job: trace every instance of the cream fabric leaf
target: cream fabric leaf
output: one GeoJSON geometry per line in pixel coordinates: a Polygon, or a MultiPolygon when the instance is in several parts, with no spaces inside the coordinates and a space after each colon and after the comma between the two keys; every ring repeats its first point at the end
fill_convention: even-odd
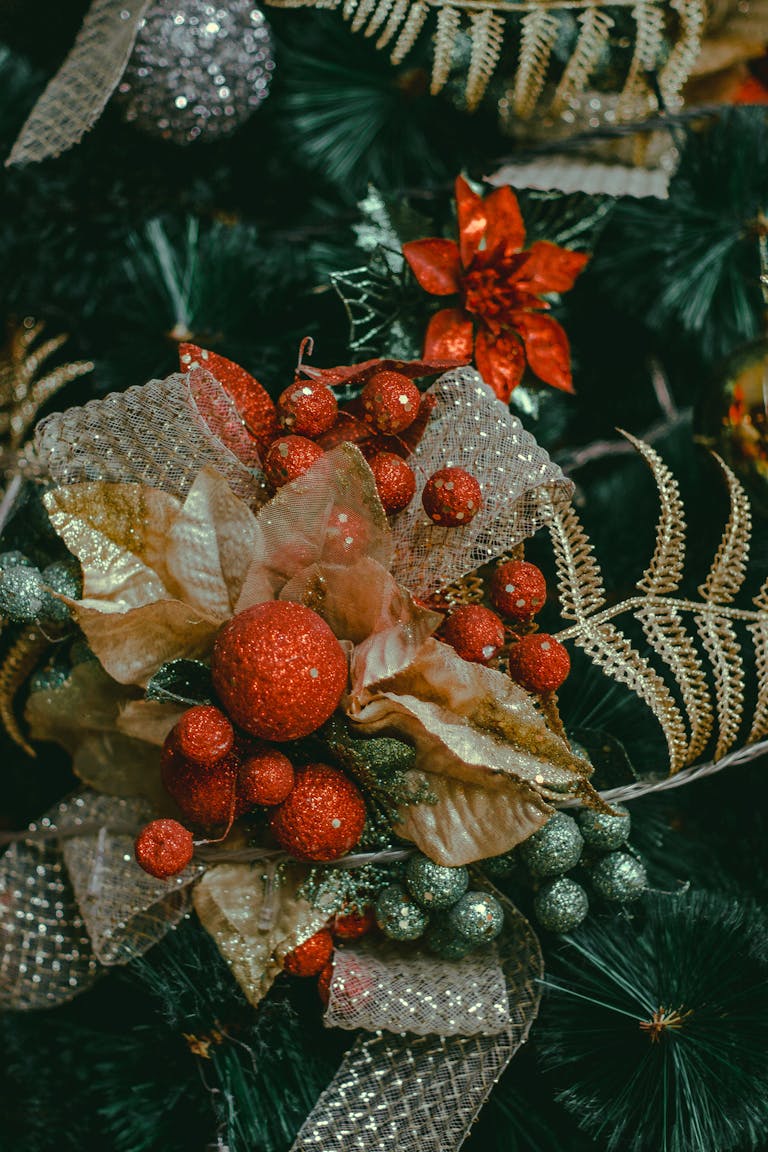
{"type": "Polygon", "coordinates": [[[93,0],[70,53],[39,99],[23,127],[7,161],[9,165],[40,161],[51,156],[57,156],[79,142],[84,134],[95,124],[122,76],[132,51],[140,22],[148,6],[148,0],[136,0],[127,8],[124,0],[93,0]]]}
{"type": "Polygon", "coordinates": [[[121,797],[140,797],[149,801],[157,813],[170,811],[169,798],[163,787],[160,775],[160,759],[157,747],[117,732],[94,732],[86,737],[73,756],[72,768],[83,783],[95,791],[121,797]]]}
{"type": "Polygon", "coordinates": [[[158,746],[162,746],[168,734],[188,709],[188,705],[148,700],[129,701],[120,711],[117,721],[117,726],[121,733],[154,746],[155,750],[158,746]]]}
{"type": "Polygon", "coordinates": [[[58,742],[72,755],[91,732],[110,732],[114,730],[119,708],[136,694],[132,690],[118,684],[110,677],[96,660],[90,660],[75,666],[68,677],[62,684],[31,692],[26,703],[25,716],[33,740],[58,742]]]}

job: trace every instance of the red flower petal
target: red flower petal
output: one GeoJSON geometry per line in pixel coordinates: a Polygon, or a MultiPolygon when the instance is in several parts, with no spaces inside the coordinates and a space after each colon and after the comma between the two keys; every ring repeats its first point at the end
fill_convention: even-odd
{"type": "Polygon", "coordinates": [[[570,350],[567,335],[559,323],[550,316],[529,312],[516,312],[511,321],[523,339],[529,368],[543,381],[556,388],[572,393],[573,389],[570,362],[570,350]]]}
{"type": "Polygon", "coordinates": [[[501,246],[510,252],[516,252],[523,249],[525,241],[525,227],[517,199],[511,187],[503,186],[494,191],[485,199],[484,203],[488,224],[486,234],[487,250],[494,251],[501,246]]]}
{"type": "Polygon", "coordinates": [[[496,337],[486,329],[481,328],[477,336],[475,346],[475,361],[478,369],[483,378],[493,389],[500,400],[507,403],[514,388],[520,383],[525,367],[525,353],[521,342],[512,332],[503,332],[496,337]]]}
{"type": "Polygon", "coordinates": [[[465,362],[471,358],[473,345],[473,322],[462,309],[443,309],[432,316],[428,326],[425,338],[424,353],[425,357],[451,357],[465,362]]]}
{"type": "Polygon", "coordinates": [[[200,367],[208,370],[230,397],[245,423],[248,432],[256,442],[261,454],[278,434],[279,428],[275,404],[261,384],[242,367],[224,357],[190,343],[183,343],[178,347],[181,370],[186,373],[197,363],[200,367]]]}
{"type": "Polygon", "coordinates": [[[454,241],[440,238],[428,238],[409,242],[403,245],[403,254],[421,287],[431,294],[438,295],[450,295],[460,291],[461,267],[459,249],[454,241]]]}
{"type": "Polygon", "coordinates": [[[536,294],[551,292],[564,293],[572,288],[578,275],[589,260],[588,254],[565,249],[547,241],[537,241],[531,247],[527,255],[527,259],[518,274],[518,284],[536,294]]]}
{"type": "Polygon", "coordinates": [[[461,255],[461,260],[464,268],[468,267],[476,253],[486,232],[487,222],[486,208],[484,200],[474,192],[464,178],[460,176],[455,181],[455,195],[458,219],[461,255]]]}

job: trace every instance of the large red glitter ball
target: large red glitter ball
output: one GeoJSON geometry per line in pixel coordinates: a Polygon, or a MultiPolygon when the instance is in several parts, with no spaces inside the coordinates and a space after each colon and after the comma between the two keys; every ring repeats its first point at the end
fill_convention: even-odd
{"type": "Polygon", "coordinates": [[[505,561],[497,567],[492,577],[490,591],[490,598],[495,607],[505,616],[520,621],[529,620],[540,611],[546,600],[546,582],[543,574],[537,566],[525,561],[505,561]]]}
{"type": "Polygon", "coordinates": [[[331,929],[334,939],[341,941],[349,941],[361,938],[372,928],[375,922],[375,912],[373,906],[362,909],[351,906],[341,910],[335,917],[331,929]]]}
{"type": "Polygon", "coordinates": [[[365,385],[361,394],[361,400],[364,411],[379,431],[391,435],[396,435],[411,425],[419,413],[421,394],[415,384],[407,377],[395,371],[380,371],[371,376],[365,385]]]}
{"type": "Polygon", "coordinates": [[[413,497],[416,487],[416,480],[412,469],[403,459],[394,453],[382,452],[373,457],[370,464],[379,497],[387,514],[394,514],[407,507],[413,497]]]}
{"type": "Polygon", "coordinates": [[[210,767],[225,757],[232,749],[234,741],[234,731],[231,723],[221,710],[211,705],[196,705],[185,712],[176,726],[173,733],[177,749],[184,758],[201,767],[210,767]]]}
{"type": "Polygon", "coordinates": [[[327,1008],[330,998],[330,990],[334,972],[334,966],[332,958],[326,964],[318,976],[318,994],[323,1005],[327,1008]]]}
{"type": "Polygon", "coordinates": [[[482,494],[479,482],[469,473],[460,467],[449,467],[437,471],[428,480],[423,491],[422,500],[423,506],[429,517],[436,523],[442,526],[453,527],[464,526],[472,520],[482,506],[482,494]]]}
{"type": "Polygon", "coordinates": [[[277,408],[280,421],[284,428],[300,436],[315,438],[330,430],[336,422],[338,411],[337,400],[330,388],[321,382],[308,380],[298,380],[283,391],[278,400],[277,408]]]}
{"type": "Polygon", "coordinates": [[[333,952],[333,940],[330,932],[326,929],[321,929],[286,955],[283,964],[284,970],[294,976],[307,977],[319,974],[330,960],[333,952]]]}
{"type": "Polygon", "coordinates": [[[370,540],[369,522],[360,514],[353,509],[340,506],[334,506],[329,517],[322,553],[322,560],[332,564],[350,564],[362,556],[370,540]]]}
{"type": "Polygon", "coordinates": [[[242,814],[257,805],[273,806],[285,801],[294,784],[294,770],[291,762],[286,755],[274,747],[263,743],[253,743],[249,748],[239,768],[237,782],[237,800],[238,814],[242,814]]]}
{"type": "Polygon", "coordinates": [[[310,469],[324,454],[323,449],[311,440],[301,436],[290,435],[277,439],[271,444],[264,460],[264,471],[268,481],[274,488],[278,488],[298,478],[310,469]]]}
{"type": "Polygon", "coordinates": [[[480,605],[471,604],[459,607],[452,612],[441,628],[438,634],[439,639],[452,646],[463,660],[486,664],[497,655],[503,646],[505,639],[504,625],[497,614],[480,605]]]}
{"type": "Polygon", "coordinates": [[[509,659],[509,671],[513,679],[522,686],[532,692],[541,693],[555,691],[565,682],[570,670],[570,657],[565,647],[553,637],[545,633],[534,633],[522,638],[511,647],[509,659]]]}
{"type": "Polygon", "coordinates": [[[234,813],[235,786],[239,761],[237,756],[233,751],[222,760],[210,767],[197,765],[181,756],[172,733],[166,741],[161,756],[161,777],[164,788],[190,823],[206,828],[228,824],[234,813]]]}
{"type": "Polygon", "coordinates": [[[326,764],[312,763],[297,771],[294,788],[284,803],[275,810],[271,822],[272,831],[283,849],[299,860],[330,861],[344,855],[357,843],[362,833],[366,817],[366,808],[361,794],[352,781],[339,770],[326,764]]]}
{"type": "Polygon", "coordinates": [[[248,733],[262,739],[280,742],[308,735],[326,721],[337,708],[347,683],[347,658],[330,628],[317,613],[298,603],[273,601],[245,609],[222,627],[215,642],[212,661],[212,676],[215,689],[229,716],[248,733]]]}
{"type": "Polygon", "coordinates": [[[164,879],[183,871],[191,861],[194,853],[194,845],[192,833],[178,822],[172,819],[157,819],[148,824],[140,833],[135,842],[135,858],[143,870],[156,878],[164,879]]]}

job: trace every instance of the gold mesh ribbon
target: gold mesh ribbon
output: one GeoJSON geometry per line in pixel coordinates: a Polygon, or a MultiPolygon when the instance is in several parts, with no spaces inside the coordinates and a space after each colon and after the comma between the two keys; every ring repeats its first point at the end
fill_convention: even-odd
{"type": "MultiPolygon", "coordinates": [[[[529,924],[511,904],[502,898],[507,922],[499,946],[500,965],[506,985],[506,1023],[493,1035],[397,1035],[381,1031],[361,1037],[347,1054],[330,1086],[324,1091],[296,1139],[291,1152],[452,1152],[460,1147],[491,1090],[526,1037],[538,1009],[543,968],[539,944],[529,924]]],[[[369,1001],[374,1005],[381,995],[387,1000],[391,980],[401,979],[396,969],[377,986],[369,1001]]],[[[491,1004],[485,1003],[482,1010],[493,1018],[493,997],[498,994],[491,990],[491,1004]]],[[[413,988],[412,995],[422,994],[423,987],[413,988]]]]}

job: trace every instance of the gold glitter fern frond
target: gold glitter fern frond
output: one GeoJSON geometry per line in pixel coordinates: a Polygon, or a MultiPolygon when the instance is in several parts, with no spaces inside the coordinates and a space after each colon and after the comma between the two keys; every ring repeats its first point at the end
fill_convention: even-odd
{"type": "Polygon", "coordinates": [[[5,730],[10,738],[31,757],[35,757],[36,753],[23,733],[16,715],[15,704],[16,696],[52,645],[53,641],[34,625],[22,630],[11,644],[0,666],[0,724],[5,730]]]}
{"type": "Polygon", "coordinates": [[[67,342],[67,335],[62,334],[37,343],[44,329],[44,323],[27,318],[20,324],[10,324],[6,346],[0,356],[0,438],[5,446],[13,451],[20,449],[26,441],[40,409],[68,383],[93,370],[94,366],[91,361],[77,361],[61,365],[40,376],[46,362],[67,342]]]}
{"type": "Polygon", "coordinates": [[[625,433],[652,471],[658,491],[660,506],[653,557],[637,585],[638,595],[614,605],[607,605],[600,569],[587,536],[572,506],[562,510],[552,509],[550,527],[555,553],[562,616],[573,624],[557,634],[560,640],[571,639],[608,675],[629,687],[654,713],[666,738],[671,774],[696,761],[714,736],[716,761],[736,743],[744,712],[744,666],[736,625],[745,625],[754,642],[757,694],[748,744],[768,735],[768,579],[754,599],[754,610],[734,608],[733,603],[744,582],[751,532],[751,518],[747,494],[729,467],[715,455],[728,489],[731,510],[715,557],[695,601],[678,596],[685,561],[685,515],[677,480],[653,448],[625,433]],[[651,652],[674,685],[674,690],[648,657],[643,656],[611,621],[630,612],[641,626],[651,652]],[[692,617],[693,629],[684,623],[686,616],[692,617]]]}

